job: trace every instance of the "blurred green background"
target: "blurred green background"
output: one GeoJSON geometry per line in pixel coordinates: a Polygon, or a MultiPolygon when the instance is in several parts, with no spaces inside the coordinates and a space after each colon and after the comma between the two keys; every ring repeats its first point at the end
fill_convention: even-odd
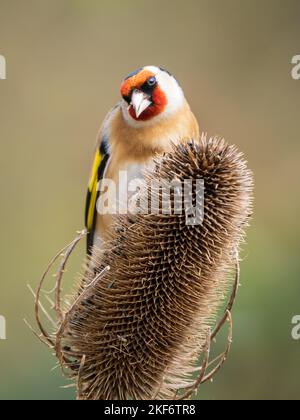
{"type": "MultiPolygon", "coordinates": [[[[1,238],[0,248],[1,262],[0,312],[7,320],[7,341],[0,341],[0,399],[74,399],[74,391],[59,388],[65,383],[58,369],[51,372],[56,360],[32,335],[23,322],[24,316],[33,323],[33,299],[26,286],[29,282],[34,288],[49,259],[73,237],[76,230],[83,226],[83,208],[94,143],[98,129],[106,113],[119,99],[119,86],[123,77],[142,65],[154,64],[162,66],[173,72],[181,83],[204,132],[221,135],[244,151],[255,176],[255,214],[249,230],[247,244],[243,246],[242,284],[234,314],[234,346],[228,362],[212,384],[202,387],[200,397],[212,399],[300,399],[300,342],[291,339],[291,318],[300,312],[299,252],[300,210],[299,168],[300,148],[300,82],[291,78],[291,58],[300,52],[300,0],[96,0],[0,0],[0,51],[7,59],[7,81],[0,80],[1,238]]],[[[80,270],[83,248],[73,261],[66,291],[71,286],[75,272],[80,270]]]]}

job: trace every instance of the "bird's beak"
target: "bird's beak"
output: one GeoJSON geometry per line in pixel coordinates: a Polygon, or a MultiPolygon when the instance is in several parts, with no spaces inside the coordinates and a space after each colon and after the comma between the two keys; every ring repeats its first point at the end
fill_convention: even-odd
{"type": "Polygon", "coordinates": [[[132,105],[135,111],[136,117],[139,118],[139,116],[153,103],[149,100],[149,96],[142,92],[138,90],[135,90],[132,95],[131,105],[132,105]]]}

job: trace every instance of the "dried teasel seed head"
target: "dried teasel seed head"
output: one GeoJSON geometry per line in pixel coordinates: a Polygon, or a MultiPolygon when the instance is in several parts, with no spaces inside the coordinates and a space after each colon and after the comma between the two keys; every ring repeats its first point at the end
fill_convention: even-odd
{"type": "MultiPolygon", "coordinates": [[[[147,175],[147,183],[176,180],[182,183],[186,179],[202,179],[204,183],[204,218],[202,223],[194,226],[187,224],[186,210],[181,214],[174,214],[177,199],[173,191],[171,203],[172,214],[155,214],[118,217],[112,240],[105,252],[99,251],[93,261],[99,274],[107,265],[111,268],[92,280],[90,274],[74,299],[74,304],[57,336],[56,348],[63,366],[68,368],[77,381],[79,399],[172,399],[177,388],[187,387],[191,380],[200,352],[204,350],[208,331],[231,283],[228,275],[232,269],[238,247],[243,237],[243,230],[251,213],[252,201],[252,175],[238,150],[221,139],[202,136],[201,140],[174,147],[172,152],[157,159],[157,170],[147,175]]],[[[161,191],[153,189],[157,202],[161,202],[161,191]]],[[[194,187],[190,193],[195,204],[197,191],[194,187]]]]}

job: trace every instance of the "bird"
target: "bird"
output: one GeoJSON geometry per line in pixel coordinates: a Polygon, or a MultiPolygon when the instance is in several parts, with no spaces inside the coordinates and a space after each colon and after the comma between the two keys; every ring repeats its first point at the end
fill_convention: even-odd
{"type": "Polygon", "coordinates": [[[85,223],[87,231],[87,254],[91,257],[94,247],[101,248],[101,244],[109,239],[113,221],[113,213],[122,207],[126,209],[128,197],[124,192],[131,180],[142,178],[145,169],[150,168],[155,157],[170,152],[173,144],[177,144],[199,138],[199,125],[185,97],[182,87],[174,76],[168,71],[161,67],[153,66],[144,66],[131,73],[122,81],[120,91],[121,99],[105,118],[97,137],[96,147],[86,200],[85,223]],[[113,211],[98,211],[100,207],[110,198],[110,193],[118,191],[118,202],[113,211]],[[110,185],[116,185],[116,190],[113,186],[107,196],[110,185]],[[103,184],[107,185],[106,191],[103,184]]]}

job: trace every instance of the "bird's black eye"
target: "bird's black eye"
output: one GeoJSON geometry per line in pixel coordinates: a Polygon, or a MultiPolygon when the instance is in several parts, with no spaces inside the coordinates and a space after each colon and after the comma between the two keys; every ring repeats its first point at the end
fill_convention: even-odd
{"type": "Polygon", "coordinates": [[[157,81],[155,77],[150,77],[147,82],[147,85],[150,87],[152,87],[156,85],[157,83],[157,81]]]}
{"type": "Polygon", "coordinates": [[[152,76],[142,85],[141,90],[146,94],[151,96],[158,83],[156,77],[152,76]]]}

